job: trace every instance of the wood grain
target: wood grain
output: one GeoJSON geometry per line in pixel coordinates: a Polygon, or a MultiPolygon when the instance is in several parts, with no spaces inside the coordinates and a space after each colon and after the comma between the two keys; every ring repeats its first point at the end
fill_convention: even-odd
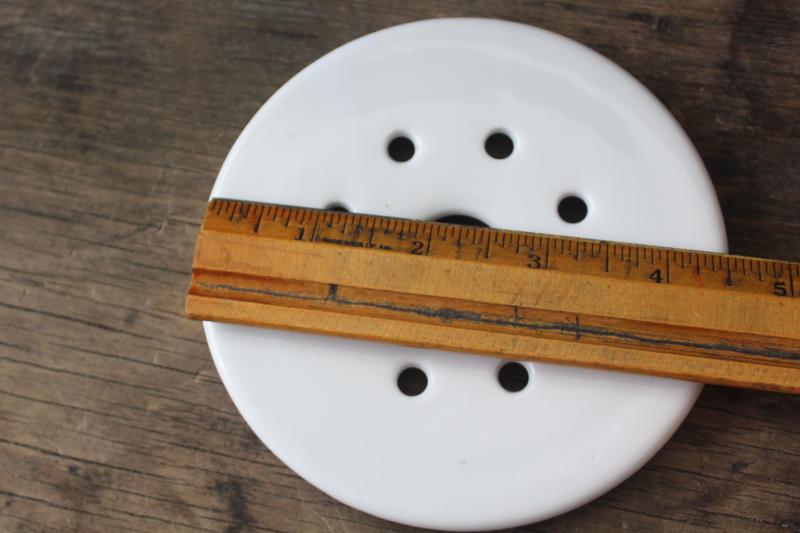
{"type": "MultiPolygon", "coordinates": [[[[703,155],[721,199],[732,252],[797,261],[800,248],[800,134],[800,5],[792,2],[594,2],[560,1],[464,4],[450,0],[414,4],[353,0],[337,2],[161,2],[4,0],[0,2],[0,364],[0,531],[413,531],[360,513],[328,498],[289,471],[254,438],[225,393],[208,354],[201,328],[181,314],[195,237],[215,173],[240,130],[268,96],[297,71],[322,54],[358,36],[397,23],[437,16],[492,16],[538,25],[580,40],[611,58],[638,77],[671,109],[703,155]]],[[[800,523],[800,398],[707,386],[685,424],[649,464],[607,495],[573,512],[519,531],[799,531],[800,523]]]]}

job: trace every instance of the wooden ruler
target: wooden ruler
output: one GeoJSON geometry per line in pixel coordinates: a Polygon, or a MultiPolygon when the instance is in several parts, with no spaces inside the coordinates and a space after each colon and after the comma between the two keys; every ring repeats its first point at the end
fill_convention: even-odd
{"type": "Polygon", "coordinates": [[[542,361],[666,376],[708,383],[800,393],[800,263],[419,221],[216,199],[210,203],[197,242],[186,310],[190,318],[277,328],[497,356],[510,359],[542,361]]]}

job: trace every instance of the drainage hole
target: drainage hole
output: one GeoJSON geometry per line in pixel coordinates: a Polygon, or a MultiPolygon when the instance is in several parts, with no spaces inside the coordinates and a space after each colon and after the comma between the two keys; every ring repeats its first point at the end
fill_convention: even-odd
{"type": "Polygon", "coordinates": [[[424,392],[427,387],[428,379],[424,371],[416,367],[409,367],[400,372],[397,379],[397,385],[401,392],[407,396],[416,396],[424,392]]]}
{"type": "Polygon", "coordinates": [[[529,374],[527,368],[521,364],[516,362],[508,362],[499,369],[498,376],[498,380],[500,384],[506,391],[513,392],[518,392],[524,389],[529,384],[529,374]]]}
{"type": "Polygon", "coordinates": [[[562,220],[568,223],[577,223],[583,221],[586,217],[588,213],[588,207],[585,201],[579,197],[574,195],[570,195],[561,199],[558,205],[558,213],[562,220]]]}
{"type": "Polygon", "coordinates": [[[496,132],[491,134],[486,138],[484,147],[487,154],[495,159],[504,159],[509,157],[512,153],[514,149],[514,145],[513,141],[509,135],[503,132],[496,132]]]}
{"type": "Polygon", "coordinates": [[[399,135],[392,138],[387,145],[387,151],[390,158],[397,162],[405,162],[411,159],[415,153],[415,145],[411,139],[403,135],[399,135]]]}

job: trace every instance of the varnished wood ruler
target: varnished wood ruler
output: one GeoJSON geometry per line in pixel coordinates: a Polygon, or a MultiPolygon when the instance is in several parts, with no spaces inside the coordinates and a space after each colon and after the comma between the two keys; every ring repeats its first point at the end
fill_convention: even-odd
{"type": "Polygon", "coordinates": [[[391,218],[216,199],[210,203],[197,242],[186,310],[190,318],[277,328],[497,356],[510,359],[542,361],[666,376],[708,383],[800,393],[800,264],[791,262],[391,218]]]}

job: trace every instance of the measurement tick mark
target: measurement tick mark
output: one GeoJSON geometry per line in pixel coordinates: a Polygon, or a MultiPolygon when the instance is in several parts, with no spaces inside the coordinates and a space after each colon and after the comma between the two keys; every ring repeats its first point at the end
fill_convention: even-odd
{"type": "Polygon", "coordinates": [[[255,225],[254,226],[254,233],[258,233],[259,231],[262,220],[263,214],[263,206],[260,210],[258,219],[255,225]]]}

